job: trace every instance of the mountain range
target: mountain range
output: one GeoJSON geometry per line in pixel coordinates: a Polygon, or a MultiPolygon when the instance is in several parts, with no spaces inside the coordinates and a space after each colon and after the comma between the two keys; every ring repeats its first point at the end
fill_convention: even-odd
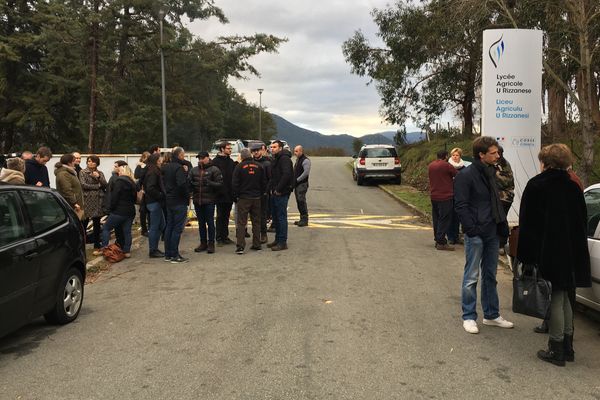
{"type": "MultiPolygon", "coordinates": [[[[319,132],[305,129],[298,126],[275,114],[270,114],[276,126],[277,133],[276,137],[287,141],[291,148],[299,144],[306,149],[313,149],[321,147],[331,147],[344,149],[347,155],[353,154],[353,148],[352,144],[356,137],[347,134],[333,135],[326,135],[319,132]]],[[[358,138],[365,144],[388,144],[393,145],[396,131],[386,131],[384,132],[365,135],[358,138]]],[[[422,136],[421,132],[411,132],[407,134],[407,141],[412,142],[422,140],[422,136]]]]}

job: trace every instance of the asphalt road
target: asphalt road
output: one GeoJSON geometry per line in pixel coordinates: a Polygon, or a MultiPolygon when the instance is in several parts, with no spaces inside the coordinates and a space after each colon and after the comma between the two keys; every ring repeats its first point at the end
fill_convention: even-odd
{"type": "MultiPolygon", "coordinates": [[[[314,158],[308,201],[313,218],[310,228],[289,227],[289,251],[274,253],[268,250],[235,256],[233,246],[219,247],[215,255],[195,254],[192,250],[197,243],[197,231],[186,229],[182,250],[193,261],[179,266],[147,259],[145,247],[86,288],[84,307],[78,321],[66,327],[52,327],[39,320],[0,341],[0,399],[480,399],[484,398],[531,399],[600,399],[600,323],[577,312],[575,341],[576,361],[562,369],[537,360],[535,352],[544,346],[548,337],[531,332],[538,320],[510,313],[511,275],[501,267],[497,276],[503,315],[517,326],[511,330],[482,326],[480,335],[465,334],[461,324],[460,290],[464,256],[462,249],[453,253],[435,251],[431,230],[375,186],[356,187],[343,158],[314,158]]],[[[292,196],[290,211],[296,210],[292,196]]]]}

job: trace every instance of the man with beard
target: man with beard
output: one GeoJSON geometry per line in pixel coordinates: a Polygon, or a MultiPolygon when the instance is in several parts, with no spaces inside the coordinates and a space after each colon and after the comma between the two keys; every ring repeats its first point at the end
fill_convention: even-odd
{"type": "Polygon", "coordinates": [[[288,223],[287,218],[287,207],[290,195],[294,186],[294,178],[293,167],[290,151],[283,148],[283,143],[276,139],[271,145],[271,151],[274,157],[272,165],[272,176],[269,185],[269,190],[271,197],[271,204],[273,223],[275,225],[276,235],[275,240],[271,243],[267,245],[273,251],[287,250],[288,223]]]}

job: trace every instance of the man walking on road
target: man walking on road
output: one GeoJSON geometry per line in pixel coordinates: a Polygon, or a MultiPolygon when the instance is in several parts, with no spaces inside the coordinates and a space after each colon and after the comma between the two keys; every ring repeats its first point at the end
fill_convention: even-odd
{"type": "Polygon", "coordinates": [[[248,218],[249,212],[252,219],[252,250],[261,250],[261,240],[260,235],[261,227],[260,223],[261,219],[261,199],[266,190],[266,179],[264,171],[260,164],[252,158],[250,150],[246,149],[242,149],[240,155],[242,162],[236,166],[233,175],[232,183],[233,197],[236,202],[237,213],[236,214],[236,237],[237,241],[236,254],[243,254],[245,249],[245,236],[248,218]]]}
{"type": "Polygon", "coordinates": [[[436,250],[454,251],[454,247],[450,246],[447,241],[446,236],[450,227],[454,208],[453,193],[453,182],[457,172],[455,168],[447,162],[448,152],[443,150],[437,152],[437,159],[429,164],[428,169],[431,202],[432,204],[432,215],[435,245],[436,250]]]}
{"type": "Polygon", "coordinates": [[[290,194],[294,185],[293,168],[290,151],[283,148],[283,143],[276,139],[271,145],[271,151],[274,157],[272,168],[272,176],[269,185],[269,190],[271,194],[271,204],[273,223],[275,225],[276,235],[275,240],[271,243],[267,245],[271,250],[276,251],[287,250],[287,235],[288,231],[287,212],[287,207],[290,194]]]}
{"type": "Polygon", "coordinates": [[[493,137],[481,136],[473,141],[473,153],[475,161],[456,176],[454,188],[455,208],[465,233],[465,253],[466,259],[462,287],[463,328],[469,333],[478,334],[476,303],[477,299],[477,285],[479,278],[479,271],[481,268],[481,299],[484,316],[482,324],[504,328],[513,328],[513,324],[500,316],[496,277],[499,248],[499,236],[506,234],[508,227],[495,180],[495,165],[499,157],[497,141],[493,137]]]}
{"type": "Polygon", "coordinates": [[[306,197],[309,185],[309,177],[311,166],[311,161],[304,153],[302,145],[299,145],[294,148],[294,154],[297,159],[294,167],[295,185],[294,193],[295,195],[298,210],[300,214],[300,220],[293,223],[300,227],[308,226],[308,211],[306,197]]]}
{"type": "Polygon", "coordinates": [[[218,245],[234,244],[229,237],[229,231],[228,226],[233,203],[232,192],[232,179],[235,163],[230,156],[232,152],[232,147],[229,142],[225,141],[219,144],[219,152],[212,162],[221,172],[223,179],[223,185],[217,197],[216,206],[217,211],[216,224],[216,240],[218,245]]]}
{"type": "Polygon", "coordinates": [[[184,149],[180,147],[176,147],[173,151],[171,161],[163,169],[166,197],[167,219],[164,236],[165,246],[165,261],[173,263],[183,263],[189,260],[181,256],[179,252],[179,245],[186,221],[186,217],[190,196],[190,188],[184,149]]]}

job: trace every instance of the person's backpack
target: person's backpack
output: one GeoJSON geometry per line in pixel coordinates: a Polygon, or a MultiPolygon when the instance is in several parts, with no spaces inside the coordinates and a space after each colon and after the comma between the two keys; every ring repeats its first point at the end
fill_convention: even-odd
{"type": "Polygon", "coordinates": [[[105,260],[111,263],[116,263],[121,261],[125,258],[125,254],[119,245],[115,243],[110,244],[102,249],[103,257],[104,255],[105,260]]]}

